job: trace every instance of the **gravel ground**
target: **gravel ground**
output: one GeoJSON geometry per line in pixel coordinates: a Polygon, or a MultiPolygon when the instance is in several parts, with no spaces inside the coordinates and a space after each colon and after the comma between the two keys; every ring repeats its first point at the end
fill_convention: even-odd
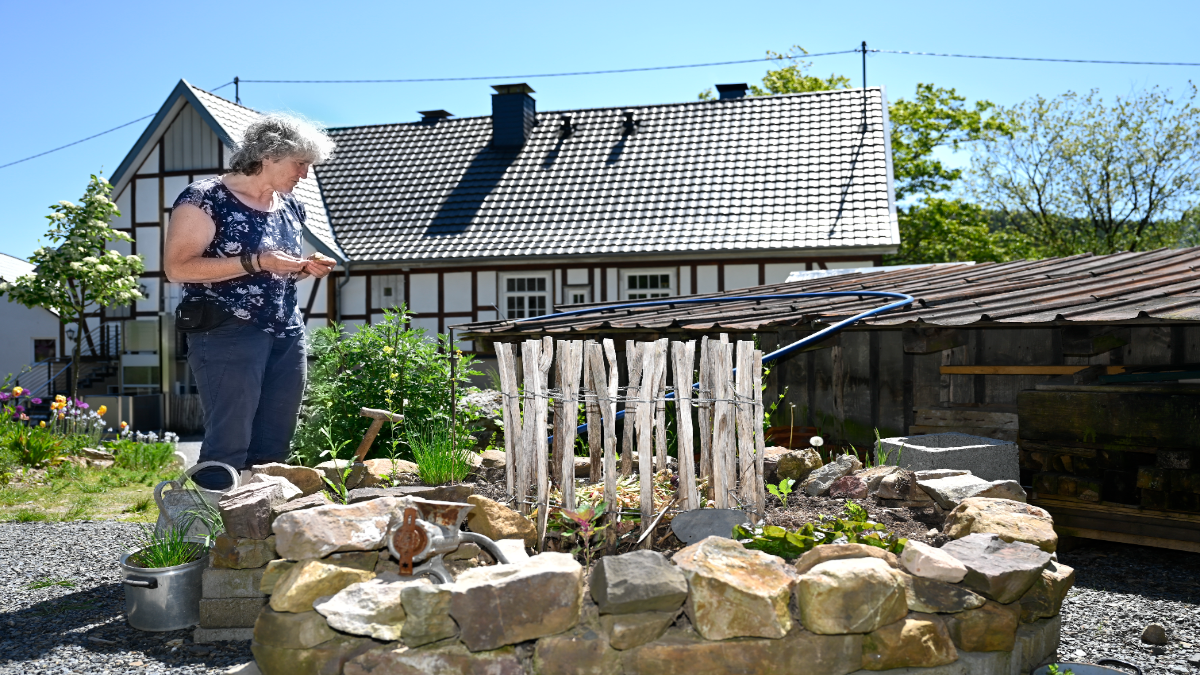
{"type": "Polygon", "coordinates": [[[123,595],[116,561],[139,532],[135,524],[85,521],[69,523],[0,523],[0,628],[0,674],[63,673],[220,673],[250,660],[249,641],[198,645],[191,645],[191,630],[151,633],[134,630],[125,623],[123,595]],[[29,586],[40,581],[68,581],[74,586],[55,585],[34,589],[29,586]]]}

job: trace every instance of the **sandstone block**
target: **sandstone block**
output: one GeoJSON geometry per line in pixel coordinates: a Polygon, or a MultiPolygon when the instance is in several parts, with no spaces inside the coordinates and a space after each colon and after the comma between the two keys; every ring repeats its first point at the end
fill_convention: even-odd
{"type": "Polygon", "coordinates": [[[281,557],[292,560],[319,558],[338,551],[368,551],[383,548],[391,518],[398,517],[411,502],[406,499],[386,497],[356,504],[324,506],[286,513],[278,517],[274,524],[277,540],[277,550],[281,557]]]}
{"type": "Polygon", "coordinates": [[[533,658],[534,670],[540,675],[607,675],[620,672],[620,653],[610,647],[605,637],[589,629],[582,629],[568,634],[543,638],[537,641],[533,658]]]}
{"type": "Polygon", "coordinates": [[[1005,499],[976,497],[966,499],[946,516],[943,532],[952,539],[957,539],[973,533],[994,533],[1006,542],[1023,542],[1031,544],[1049,553],[1055,552],[1058,537],[1053,528],[1053,521],[1049,513],[1038,507],[1005,499]]]}
{"type": "Polygon", "coordinates": [[[868,489],[866,483],[858,477],[853,475],[848,475],[837,479],[831,484],[829,494],[831,498],[840,499],[862,499],[868,497],[868,489]]]}
{"type": "Polygon", "coordinates": [[[258,473],[254,473],[251,477],[247,484],[265,483],[269,484],[273,483],[279,486],[285,503],[303,496],[303,491],[284,477],[258,473]]]}
{"type": "Polygon", "coordinates": [[[942,581],[953,584],[962,581],[967,572],[966,567],[954,557],[942,550],[917,541],[909,540],[899,558],[900,565],[906,570],[915,576],[942,581]]]}
{"type": "Polygon", "coordinates": [[[265,539],[271,534],[271,525],[272,507],[284,503],[283,492],[279,485],[272,483],[250,483],[238,487],[223,495],[217,502],[227,534],[234,538],[265,539]]]}
{"type": "Polygon", "coordinates": [[[640,550],[621,555],[603,557],[597,562],[590,579],[591,595],[602,614],[623,614],[643,612],[675,612],[687,598],[689,584],[683,573],[660,553],[648,550],[640,550]]]}
{"type": "Polygon", "coordinates": [[[314,611],[298,613],[277,612],[268,607],[264,607],[257,617],[253,630],[255,642],[272,647],[291,649],[307,649],[337,637],[336,633],[330,629],[324,617],[314,611]]]}
{"type": "Polygon", "coordinates": [[[281,514],[334,504],[332,500],[327,492],[321,491],[310,495],[307,495],[279,505],[273,508],[272,513],[272,530],[274,533],[274,522],[281,514]]]}
{"type": "Polygon", "coordinates": [[[702,640],[690,631],[672,629],[659,640],[622,652],[621,659],[625,675],[757,675],[777,675],[796,672],[806,675],[843,675],[859,669],[862,659],[862,635],[816,635],[796,626],[782,639],[749,638],[723,641],[702,640]]]}
{"type": "Polygon", "coordinates": [[[263,593],[268,595],[272,593],[277,582],[282,576],[297,564],[296,562],[279,559],[270,561],[263,570],[263,574],[260,580],[259,590],[263,593]]]}
{"type": "Polygon", "coordinates": [[[260,589],[264,568],[250,569],[223,569],[209,567],[202,572],[202,598],[208,599],[229,598],[260,598],[266,596],[260,589]]]}
{"type": "Polygon", "coordinates": [[[336,485],[340,485],[343,481],[347,490],[359,487],[367,473],[365,464],[353,462],[347,459],[329,460],[316,465],[315,469],[321,473],[324,478],[336,485]],[[343,477],[344,470],[349,466],[350,472],[343,477]]]}
{"type": "Polygon", "coordinates": [[[251,643],[251,650],[257,664],[263,675],[337,675],[343,672],[343,668],[350,660],[371,649],[376,647],[380,644],[367,638],[340,635],[327,641],[306,649],[290,649],[263,645],[255,641],[251,643]]]}
{"type": "Polygon", "coordinates": [[[210,565],[215,568],[234,569],[250,569],[263,567],[272,560],[278,557],[276,551],[276,539],[273,535],[262,539],[237,538],[226,533],[222,533],[215,538],[214,544],[210,551],[210,565]]]}
{"type": "Polygon", "coordinates": [[[776,475],[779,480],[790,478],[801,484],[814,470],[822,467],[822,461],[818,452],[812,448],[805,448],[787,452],[779,455],[776,465],[776,475]]]}
{"type": "Polygon", "coordinates": [[[984,606],[944,617],[948,631],[957,647],[964,651],[976,652],[993,651],[1011,651],[1015,644],[1021,609],[1017,604],[1002,605],[993,601],[988,601],[984,606]]]}
{"type": "Polygon", "coordinates": [[[792,621],[788,609],[795,572],[779,558],[760,551],[749,550],[731,539],[709,537],[674,554],[673,560],[688,580],[689,592],[685,609],[697,632],[706,639],[719,640],[735,637],[782,637],[791,629],[792,621]]]}
{"type": "Polygon", "coordinates": [[[1020,542],[1008,543],[995,534],[971,534],[946,544],[942,549],[956,558],[967,567],[968,572],[963,581],[963,585],[995,601],[1006,604],[1016,601],[1038,580],[1050,561],[1050,555],[1034,546],[1020,542]]]}
{"type": "Polygon", "coordinates": [[[789,452],[789,449],[781,446],[769,446],[764,450],[763,469],[763,478],[765,483],[774,484],[779,482],[781,478],[778,474],[778,464],[781,457],[789,452]]]}
{"type": "Polygon", "coordinates": [[[333,595],[351,584],[368,581],[374,577],[374,572],[358,570],[328,564],[315,560],[303,560],[287,572],[277,581],[270,599],[270,606],[275,610],[281,612],[304,612],[312,610],[314,601],[323,596],[333,595]]]}
{"type": "Polygon", "coordinates": [[[458,632],[458,626],[449,615],[452,593],[445,585],[432,585],[426,580],[404,584],[401,591],[403,606],[408,617],[402,629],[401,638],[406,646],[417,647],[455,636],[458,632]]]}
{"type": "Polygon", "coordinates": [[[1023,503],[1027,501],[1027,494],[1018,481],[1012,480],[1000,480],[998,481],[992,481],[989,487],[972,496],[977,497],[1006,499],[1023,503]]]}
{"type": "Polygon", "coordinates": [[[487,469],[506,468],[506,453],[501,450],[486,450],[480,454],[480,466],[487,469]]]}
{"type": "Polygon", "coordinates": [[[829,635],[833,634],[866,633],[901,619],[908,613],[903,575],[881,560],[874,558],[852,558],[821,563],[800,576],[796,584],[797,603],[800,611],[800,619],[806,629],[815,633],[829,635]]]}
{"type": "Polygon", "coordinates": [[[206,628],[233,628],[250,627],[254,625],[260,611],[266,603],[266,598],[222,598],[220,599],[201,599],[199,604],[200,626],[206,628]]]}
{"type": "Polygon", "coordinates": [[[991,483],[969,473],[964,474],[930,479],[923,479],[918,476],[918,486],[937,502],[943,509],[951,510],[963,500],[991,487],[991,483]]]}
{"type": "Polygon", "coordinates": [[[899,561],[895,554],[880,548],[863,544],[846,543],[848,544],[830,544],[818,545],[803,554],[796,562],[795,567],[797,574],[802,575],[806,573],[818,564],[835,560],[858,558],[876,558],[884,561],[891,567],[895,568],[899,567],[899,561]]]}
{"type": "Polygon", "coordinates": [[[910,611],[926,613],[956,613],[983,606],[986,600],[981,596],[960,585],[904,574],[905,594],[907,605],[910,611]]]}
{"type": "Polygon", "coordinates": [[[494,540],[507,539],[522,539],[527,547],[536,547],[536,529],[533,522],[516,511],[488,498],[477,495],[470,495],[466,501],[475,507],[468,513],[466,525],[469,530],[486,536],[494,540]]]}
{"type": "Polygon", "coordinates": [[[301,490],[304,496],[308,496],[320,492],[324,489],[324,483],[321,479],[321,473],[313,468],[309,467],[289,465],[281,463],[270,463],[251,467],[251,473],[256,474],[282,477],[301,490]]]}
{"type": "Polygon", "coordinates": [[[460,627],[460,639],[472,651],[483,651],[563,632],[578,624],[582,602],[582,568],[570,555],[561,553],[543,553],[517,565],[501,565],[475,568],[463,572],[451,586],[450,614],[460,627]]]}
{"type": "Polygon", "coordinates": [[[830,463],[813,470],[803,482],[801,487],[805,494],[813,497],[827,495],[834,481],[862,468],[861,462],[852,454],[843,454],[830,463]]]}
{"type": "Polygon", "coordinates": [[[374,570],[381,554],[377,551],[351,551],[347,552],[334,553],[320,560],[326,564],[335,565],[352,569],[368,571],[374,570]]]}
{"type": "Polygon", "coordinates": [[[1021,598],[1019,602],[1022,623],[1031,623],[1039,619],[1050,618],[1058,615],[1061,609],[1062,603],[1075,580],[1075,573],[1073,568],[1052,560],[1042,572],[1040,577],[1021,598]]]}
{"type": "Polygon", "coordinates": [[[383,641],[400,640],[401,629],[406,617],[401,601],[401,590],[403,582],[385,583],[377,578],[365,582],[351,584],[331,596],[316,600],[312,606],[320,614],[325,617],[330,627],[345,633],[371,637],[383,641]]]}
{"type": "Polygon", "coordinates": [[[869,494],[876,494],[884,479],[888,476],[903,473],[903,469],[897,466],[889,465],[883,465],[865,469],[853,475],[864,481],[867,486],[869,494]]]}
{"type": "Polygon", "coordinates": [[[867,670],[883,670],[908,667],[933,667],[952,663],[958,659],[957,650],[941,618],[935,615],[914,613],[899,621],[889,624],[867,634],[863,639],[863,668],[867,670]]]}
{"type": "Polygon", "coordinates": [[[365,460],[366,473],[356,487],[372,487],[376,485],[391,485],[394,477],[398,478],[404,474],[415,475],[419,472],[417,465],[413,462],[405,460],[394,460],[387,458],[365,460]]]}
{"type": "Polygon", "coordinates": [[[630,649],[658,639],[675,622],[678,612],[643,612],[634,614],[604,615],[600,616],[600,625],[609,638],[609,643],[614,649],[623,650],[630,649]]]}
{"type": "Polygon", "coordinates": [[[473,653],[459,643],[416,649],[391,645],[380,646],[365,652],[346,663],[344,671],[346,675],[527,675],[513,647],[473,653]]]}

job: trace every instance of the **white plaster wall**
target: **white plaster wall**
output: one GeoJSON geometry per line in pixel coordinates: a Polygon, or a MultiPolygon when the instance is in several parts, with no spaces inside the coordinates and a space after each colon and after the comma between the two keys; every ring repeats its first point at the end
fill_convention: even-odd
{"type": "Polygon", "coordinates": [[[764,266],[764,275],[766,284],[775,284],[785,282],[792,271],[802,271],[806,269],[806,263],[769,263],[764,266]]]}
{"type": "MultiPolygon", "coordinates": [[[[351,276],[348,281],[341,289],[340,301],[341,313],[347,315],[363,314],[366,310],[366,282],[364,276],[351,276]]],[[[346,279],[338,279],[336,283],[340,283],[346,279]]]]}
{"type": "Polygon", "coordinates": [[[0,301],[0,345],[5,346],[0,351],[0,378],[10,373],[15,375],[34,360],[34,339],[53,339],[59,347],[59,321],[55,315],[43,308],[29,308],[14,302],[5,301],[0,301]]]}
{"type": "Polygon", "coordinates": [[[438,332],[438,319],[435,317],[426,317],[424,318],[416,318],[412,319],[412,324],[413,328],[422,328],[426,329],[427,334],[430,339],[435,339],[438,332]]]}
{"type": "Polygon", "coordinates": [[[724,265],[724,290],[728,291],[741,288],[753,287],[758,285],[758,268],[757,264],[741,264],[737,265],[724,265]]]}
{"type": "Polygon", "coordinates": [[[171,208],[179,195],[190,183],[188,176],[168,176],[163,178],[163,203],[166,208],[171,208]]]}
{"type": "Polygon", "coordinates": [[[138,169],[137,174],[153,174],[159,172],[159,146],[156,144],[138,169]]]}
{"type": "Polygon", "coordinates": [[[121,215],[113,218],[109,225],[115,229],[127,229],[132,227],[132,213],[130,199],[130,190],[127,188],[114,200],[121,215]]]}
{"type": "Polygon", "coordinates": [[[608,268],[606,272],[607,293],[607,297],[600,299],[604,301],[616,301],[620,296],[618,269],[614,268],[608,268]]]}
{"type": "Polygon", "coordinates": [[[436,313],[438,309],[438,274],[410,274],[409,279],[410,287],[409,298],[411,311],[419,313],[436,313]]]}
{"type": "Polygon", "coordinates": [[[842,269],[866,267],[873,267],[874,265],[873,261],[867,260],[863,260],[861,261],[844,261],[828,262],[825,264],[827,269],[842,269]]]}
{"type": "Polygon", "coordinates": [[[587,283],[588,277],[588,271],[585,267],[584,269],[567,269],[567,285],[583,285],[587,283]]]}
{"type": "Polygon", "coordinates": [[[700,294],[706,294],[718,292],[718,269],[716,265],[701,265],[697,267],[697,288],[695,293],[700,294]]]}
{"type": "Polygon", "coordinates": [[[144,179],[140,178],[136,180],[136,196],[134,217],[137,222],[141,223],[160,222],[159,197],[159,182],[157,178],[144,179]]]}
{"type": "Polygon", "coordinates": [[[160,307],[159,300],[161,291],[160,286],[160,279],[153,277],[142,277],[140,281],[141,285],[145,287],[146,293],[146,299],[136,301],[137,310],[141,312],[158,312],[160,307]]]}
{"type": "Polygon", "coordinates": [[[161,232],[159,227],[136,227],[134,236],[137,243],[137,252],[141,257],[147,272],[157,271],[161,270],[161,253],[160,246],[161,232]]]}
{"type": "Polygon", "coordinates": [[[478,302],[480,306],[498,306],[497,285],[497,273],[492,271],[477,272],[478,302]]]}
{"type": "Polygon", "coordinates": [[[455,272],[443,274],[444,294],[444,311],[449,312],[470,312],[473,308],[472,303],[471,272],[455,272]]]}

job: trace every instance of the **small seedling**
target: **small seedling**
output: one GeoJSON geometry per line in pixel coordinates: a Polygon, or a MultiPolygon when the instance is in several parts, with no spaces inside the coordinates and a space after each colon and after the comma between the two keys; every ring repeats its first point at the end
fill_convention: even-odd
{"type": "Polygon", "coordinates": [[[768,484],[767,489],[770,493],[780,499],[784,506],[787,507],[788,496],[791,494],[793,485],[795,484],[795,480],[790,478],[785,478],[779,482],[778,486],[768,484]]]}
{"type": "Polygon", "coordinates": [[[76,587],[76,583],[68,579],[59,579],[48,578],[35,581],[27,585],[25,589],[33,590],[57,586],[72,588],[76,587]]]}
{"type": "MultiPolygon", "coordinates": [[[[346,482],[353,468],[352,462],[346,462],[345,468],[335,474],[339,478],[336,483],[323,474],[322,478],[341,504],[347,503],[347,491],[346,482]]],[[[332,439],[332,431],[330,426],[326,425],[321,430],[327,441],[329,448],[321,453],[321,456],[329,455],[334,462],[334,466],[338,467],[338,453],[351,441],[345,440],[338,444],[332,439]]]]}
{"type": "Polygon", "coordinates": [[[1073,671],[1069,669],[1065,670],[1061,670],[1060,666],[1057,664],[1049,664],[1047,667],[1049,675],[1074,675],[1073,671]]]}

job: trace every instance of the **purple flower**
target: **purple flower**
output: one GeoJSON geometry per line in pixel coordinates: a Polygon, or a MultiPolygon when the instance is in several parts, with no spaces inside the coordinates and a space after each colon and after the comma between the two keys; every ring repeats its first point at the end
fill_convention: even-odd
{"type": "Polygon", "coordinates": [[[25,407],[21,405],[18,405],[14,407],[17,412],[23,412],[25,411],[25,407]]]}
{"type": "Polygon", "coordinates": [[[89,404],[85,402],[81,402],[78,407],[85,410],[89,408],[89,404]]]}
{"type": "Polygon", "coordinates": [[[30,399],[30,403],[34,405],[39,405],[43,402],[41,398],[36,398],[36,397],[30,399]]]}
{"type": "Polygon", "coordinates": [[[11,398],[11,394],[7,392],[0,392],[0,400],[7,400],[11,398]]]}

